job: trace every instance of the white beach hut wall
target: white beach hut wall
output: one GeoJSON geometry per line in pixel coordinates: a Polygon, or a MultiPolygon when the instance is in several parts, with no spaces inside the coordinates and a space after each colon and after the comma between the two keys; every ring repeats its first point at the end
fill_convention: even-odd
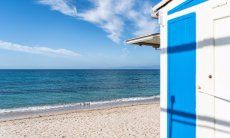
{"type": "MultiPolygon", "coordinates": [[[[159,4],[153,7],[153,17],[158,18],[160,26],[160,38],[161,60],[161,134],[161,138],[218,138],[230,138],[230,62],[228,61],[230,58],[230,0],[162,0],[159,4]]],[[[141,42],[135,43],[140,44],[141,42]]]]}

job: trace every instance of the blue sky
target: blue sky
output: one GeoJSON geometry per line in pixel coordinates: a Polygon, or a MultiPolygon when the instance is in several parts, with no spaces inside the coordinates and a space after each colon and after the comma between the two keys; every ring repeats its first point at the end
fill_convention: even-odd
{"type": "Polygon", "coordinates": [[[19,69],[29,68],[72,69],[128,68],[159,68],[159,52],[150,47],[139,47],[131,45],[127,45],[123,42],[127,39],[140,35],[158,32],[159,29],[156,20],[152,19],[150,15],[151,6],[155,5],[160,0],[2,0],[0,3],[1,6],[0,11],[0,69],[13,68],[21,68],[19,69]]]}

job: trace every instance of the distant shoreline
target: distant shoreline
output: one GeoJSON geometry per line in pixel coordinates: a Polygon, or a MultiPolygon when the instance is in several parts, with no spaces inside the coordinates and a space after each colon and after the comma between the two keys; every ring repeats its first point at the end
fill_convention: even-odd
{"type": "Polygon", "coordinates": [[[24,68],[26,69],[21,68],[21,69],[20,68],[16,69],[18,68],[12,69],[14,68],[10,69],[5,69],[1,68],[3,69],[0,68],[0,70],[160,70],[161,69],[155,68],[157,69],[153,68],[154,69],[150,68],[131,68],[117,69],[106,69],[108,68],[102,69],[55,69],[49,68],[45,69],[47,68],[42,69],[44,68],[39,69],[38,67],[38,69],[34,68],[35,69],[31,68],[32,69],[28,68],[24,68]]]}
{"type": "Polygon", "coordinates": [[[49,105],[45,106],[25,107],[21,108],[5,109],[0,109],[0,121],[5,121],[21,119],[27,118],[44,116],[56,114],[69,112],[84,111],[93,110],[108,109],[120,107],[130,106],[146,104],[159,103],[160,97],[158,96],[154,96],[150,97],[143,97],[125,98],[108,101],[89,102],[81,103],[66,104],[60,105],[49,105]]]}

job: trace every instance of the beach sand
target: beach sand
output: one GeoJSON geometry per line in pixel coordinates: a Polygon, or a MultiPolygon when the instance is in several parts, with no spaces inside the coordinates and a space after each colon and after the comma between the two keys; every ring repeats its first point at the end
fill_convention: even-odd
{"type": "Polygon", "coordinates": [[[108,109],[100,109],[94,110],[80,111],[57,113],[46,116],[26,118],[17,120],[3,121],[0,122],[0,137],[8,138],[9,137],[34,137],[32,138],[41,137],[85,137],[89,138],[93,137],[120,138],[136,137],[140,138],[144,137],[149,138],[159,137],[160,123],[159,125],[160,114],[160,110],[159,103],[152,103],[150,104],[142,104],[130,106],[120,107],[116,107],[108,109]]]}

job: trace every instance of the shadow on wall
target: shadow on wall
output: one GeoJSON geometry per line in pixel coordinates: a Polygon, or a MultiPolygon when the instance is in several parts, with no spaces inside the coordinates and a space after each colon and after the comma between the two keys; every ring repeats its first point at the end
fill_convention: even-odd
{"type": "MultiPolygon", "coordinates": [[[[196,126],[202,127],[215,130],[215,131],[219,131],[225,133],[230,134],[230,122],[224,120],[216,119],[212,117],[204,116],[193,114],[187,112],[176,110],[174,110],[174,104],[176,100],[174,96],[171,96],[171,105],[170,109],[167,109],[161,108],[161,112],[167,112],[167,113],[170,118],[169,130],[169,137],[171,138],[173,130],[173,124],[171,123],[175,122],[180,123],[185,125],[196,126]],[[215,120],[215,124],[221,125],[224,126],[229,127],[229,131],[218,129],[217,129],[213,127],[202,125],[196,125],[196,124],[189,121],[185,121],[185,119],[176,119],[173,117],[175,116],[183,118],[192,119],[196,119],[208,122],[214,122],[215,120]]],[[[228,102],[230,102],[229,100],[228,102]]]]}
{"type": "MultiPolygon", "coordinates": [[[[171,102],[169,109],[167,109],[161,108],[161,112],[167,112],[169,119],[168,130],[169,136],[170,138],[172,137],[173,129],[173,122],[179,123],[185,125],[193,126],[197,126],[206,128],[221,132],[228,134],[230,134],[230,126],[230,122],[228,121],[217,119],[213,118],[213,117],[198,115],[183,111],[175,109],[174,105],[177,99],[175,98],[178,98],[174,95],[173,95],[167,100],[171,102]],[[222,126],[228,127],[229,129],[229,130],[223,130],[208,126],[204,125],[197,124],[189,120],[195,120],[197,119],[202,121],[211,122],[211,123],[215,122],[215,124],[222,126]]],[[[167,54],[172,54],[184,52],[191,51],[198,49],[203,48],[210,46],[230,46],[230,37],[225,37],[216,39],[212,38],[206,39],[205,40],[198,42],[195,43],[197,44],[194,44],[194,42],[177,45],[171,47],[165,48],[161,48],[161,53],[164,54],[169,53],[167,54]],[[196,48],[194,45],[197,45],[196,48]],[[218,43],[215,42],[219,41],[218,42],[218,43]]],[[[214,96],[214,97],[224,101],[230,103],[230,101],[227,100],[219,97],[214,96]]]]}
{"type": "Polygon", "coordinates": [[[169,53],[169,54],[172,53],[176,53],[188,51],[194,50],[199,48],[203,48],[209,46],[213,46],[215,44],[215,46],[226,46],[226,45],[230,44],[230,37],[225,37],[216,39],[212,38],[206,39],[205,40],[197,42],[198,46],[196,47],[194,47],[194,41],[193,43],[189,43],[175,46],[167,48],[162,48],[160,49],[162,53],[162,54],[169,53]],[[215,42],[216,41],[218,41],[218,45],[216,45],[215,42]]]}

